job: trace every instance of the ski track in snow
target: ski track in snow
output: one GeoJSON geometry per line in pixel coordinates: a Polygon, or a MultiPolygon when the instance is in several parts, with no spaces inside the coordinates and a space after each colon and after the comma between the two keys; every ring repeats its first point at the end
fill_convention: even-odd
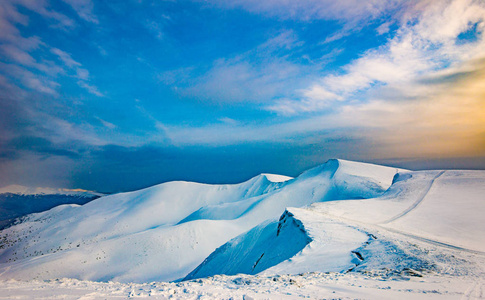
{"type": "Polygon", "coordinates": [[[424,200],[431,189],[436,179],[437,179],[441,176],[447,171],[443,170],[434,177],[429,183],[428,187],[424,190],[422,194],[415,203],[414,203],[408,208],[399,214],[381,223],[382,224],[387,224],[396,220],[404,216],[413,210],[424,200]]]}
{"type": "Polygon", "coordinates": [[[395,233],[411,238],[427,243],[442,247],[443,247],[455,250],[464,251],[469,253],[481,255],[485,255],[485,252],[466,248],[447,243],[432,239],[419,236],[413,234],[407,233],[392,228],[382,227],[384,226],[375,225],[382,229],[395,233]]]}
{"type": "Polygon", "coordinates": [[[376,233],[374,229],[378,229],[387,231],[393,233],[420,241],[429,244],[446,248],[453,250],[464,251],[472,254],[483,255],[485,256],[485,252],[466,248],[447,243],[432,239],[423,237],[391,228],[385,227],[378,224],[374,224],[347,218],[340,216],[326,215],[326,218],[330,217],[344,222],[350,227],[354,229],[362,232],[370,236],[376,233]]]}
{"type": "Polygon", "coordinates": [[[463,300],[467,300],[484,299],[483,285],[483,281],[481,280],[477,280],[477,281],[470,285],[469,287],[461,298],[463,300]]]}

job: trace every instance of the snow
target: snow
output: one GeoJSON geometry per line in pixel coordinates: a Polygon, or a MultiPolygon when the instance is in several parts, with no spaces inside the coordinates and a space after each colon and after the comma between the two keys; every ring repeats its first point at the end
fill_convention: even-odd
{"type": "Polygon", "coordinates": [[[483,298],[483,282],[485,266],[485,226],[482,215],[485,210],[485,171],[459,171],[453,170],[413,171],[341,160],[331,160],[294,178],[268,174],[261,174],[243,183],[232,185],[213,185],[185,182],[169,182],[138,191],[106,196],[81,206],[62,205],[45,212],[29,215],[21,223],[0,231],[0,297],[30,297],[35,289],[48,292],[60,298],[78,298],[82,296],[110,299],[132,297],[178,298],[291,299],[298,297],[387,299],[394,298],[483,298]],[[185,279],[181,282],[159,282],[185,279]]]}
{"type": "Polygon", "coordinates": [[[315,203],[305,208],[288,208],[278,222],[274,221],[268,224],[263,224],[232,240],[215,251],[197,268],[186,277],[190,279],[223,274],[231,275],[240,273],[251,274],[260,273],[249,267],[257,263],[265,263],[264,275],[289,274],[317,271],[347,272],[352,271],[368,271],[384,267],[399,271],[411,267],[419,269],[443,272],[438,264],[447,265],[446,274],[479,274],[484,262],[462,263],[458,258],[465,252],[485,256],[485,225],[482,214],[485,209],[485,171],[425,171],[413,172],[401,170],[394,177],[393,184],[378,197],[367,199],[323,202],[315,203]],[[279,239],[279,229],[289,216],[297,234],[276,245],[271,244],[279,239]],[[284,259],[269,259],[289,249],[295,254],[284,259]],[[448,253],[439,250],[437,255],[431,255],[429,251],[437,251],[435,246],[453,251],[448,253]],[[308,238],[306,243],[293,242],[294,238],[301,240],[302,236],[308,238]],[[257,232],[264,232],[259,240],[254,238],[257,232]],[[229,262],[222,266],[221,261],[229,262]]]}
{"type": "Polygon", "coordinates": [[[17,185],[11,185],[0,189],[0,229],[7,227],[16,222],[16,219],[28,214],[40,212],[47,210],[59,205],[66,204],[77,204],[81,205],[86,203],[103,195],[99,193],[77,189],[61,189],[39,188],[28,187],[17,185]]]}
{"type": "Polygon", "coordinates": [[[270,181],[273,182],[283,182],[288,181],[294,178],[291,177],[282,175],[271,174],[265,173],[260,174],[270,181]]]}
{"type": "Polygon", "coordinates": [[[45,212],[31,215],[20,224],[6,229],[2,232],[7,247],[0,249],[0,278],[31,279],[48,279],[66,277],[87,280],[110,280],[124,282],[143,282],[155,280],[176,280],[184,277],[220,245],[266,220],[280,216],[287,206],[303,206],[319,201],[327,201],[345,198],[361,198],[377,195],[387,190],[397,169],[374,165],[333,160],[304,173],[296,179],[274,182],[272,176],[262,174],[238,185],[211,185],[187,182],[169,182],[138,191],[102,197],[82,206],[61,206],[45,212]]]}
{"type": "Polygon", "coordinates": [[[483,279],[476,279],[431,275],[424,278],[407,275],[389,277],[384,275],[377,275],[373,276],[357,273],[342,274],[338,273],[307,273],[299,275],[264,276],[239,275],[233,276],[219,276],[176,283],[162,282],[140,283],[142,284],[130,283],[81,281],[68,278],[43,281],[34,280],[28,282],[12,280],[0,281],[0,299],[126,299],[130,298],[145,299],[232,299],[238,300],[259,299],[299,299],[303,298],[316,299],[411,299],[483,299],[484,284],[483,279]]]}
{"type": "Polygon", "coordinates": [[[485,211],[485,171],[463,171],[451,170],[441,171],[428,171],[406,172],[396,175],[395,182],[382,196],[362,201],[343,201],[314,205],[314,209],[327,214],[377,225],[388,229],[441,243],[474,251],[485,252],[485,223],[483,219],[483,211],[485,211]]]}
{"type": "Polygon", "coordinates": [[[237,237],[218,249],[210,256],[196,269],[188,275],[184,280],[205,277],[215,275],[213,271],[215,269],[220,274],[235,275],[240,273],[251,274],[256,274],[269,267],[292,257],[312,240],[305,233],[304,229],[300,228],[301,224],[290,224],[296,221],[289,213],[285,213],[282,217],[279,222],[275,221],[264,222],[250,230],[249,232],[242,236],[237,237]],[[292,244],[287,244],[290,239],[292,244]]]}
{"type": "Polygon", "coordinates": [[[0,194],[8,193],[22,195],[54,195],[52,194],[61,195],[83,196],[86,197],[99,196],[103,196],[103,194],[96,192],[80,189],[51,188],[41,187],[29,187],[18,185],[11,185],[0,188],[0,194]]]}
{"type": "Polygon", "coordinates": [[[435,180],[425,197],[408,211],[387,223],[383,226],[421,237],[460,247],[478,251],[485,252],[485,224],[484,220],[485,204],[485,176],[483,171],[450,171],[442,172],[435,180]]]}

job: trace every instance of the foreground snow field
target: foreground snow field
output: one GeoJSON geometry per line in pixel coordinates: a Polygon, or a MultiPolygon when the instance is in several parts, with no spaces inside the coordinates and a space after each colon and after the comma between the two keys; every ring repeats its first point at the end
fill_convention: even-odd
{"type": "Polygon", "coordinates": [[[406,275],[398,276],[375,275],[371,276],[358,273],[341,274],[337,273],[305,273],[307,274],[288,276],[289,275],[267,277],[246,275],[232,276],[219,276],[176,283],[158,282],[139,284],[126,284],[115,282],[103,282],[81,281],[73,279],[61,279],[49,281],[34,281],[24,282],[11,280],[0,283],[0,299],[125,299],[130,298],[141,299],[145,298],[156,299],[297,299],[305,298],[318,299],[483,299],[485,286],[483,280],[466,278],[445,276],[428,275],[424,277],[418,277],[406,275]]]}
{"type": "Polygon", "coordinates": [[[84,205],[63,205],[41,213],[29,215],[19,224],[0,231],[0,298],[10,299],[15,297],[100,298],[152,297],[161,298],[207,298],[272,299],[303,297],[318,298],[421,298],[480,299],[485,296],[483,284],[485,272],[485,171],[412,171],[340,160],[332,160],[308,171],[293,179],[281,175],[262,174],[238,185],[211,185],[183,182],[171,182],[138,191],[102,197],[84,205]],[[165,284],[160,281],[182,281],[165,284]]]}

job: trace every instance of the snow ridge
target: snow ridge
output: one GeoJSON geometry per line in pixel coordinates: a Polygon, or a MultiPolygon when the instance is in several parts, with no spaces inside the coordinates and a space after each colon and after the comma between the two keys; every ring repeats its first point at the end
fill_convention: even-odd
{"type": "Polygon", "coordinates": [[[285,211],[278,221],[265,222],[252,229],[247,233],[232,240],[216,250],[200,265],[193,271],[186,276],[183,280],[187,280],[219,274],[234,275],[242,273],[247,274],[256,274],[270,267],[280,263],[292,257],[313,240],[307,233],[303,223],[299,220],[289,211],[285,211]]]}

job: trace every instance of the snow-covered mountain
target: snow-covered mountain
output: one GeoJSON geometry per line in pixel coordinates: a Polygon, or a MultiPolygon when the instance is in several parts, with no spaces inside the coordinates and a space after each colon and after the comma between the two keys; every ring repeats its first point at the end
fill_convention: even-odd
{"type": "Polygon", "coordinates": [[[430,248],[438,247],[481,256],[485,255],[485,223],[482,215],[485,210],[485,171],[450,171],[439,171],[399,172],[390,188],[379,197],[362,200],[350,200],[315,203],[305,208],[288,208],[278,220],[268,221],[235,238],[216,250],[197,268],[185,278],[191,279],[222,274],[233,275],[241,273],[248,274],[294,274],[319,271],[343,272],[352,271],[373,271],[383,268],[396,271],[408,269],[442,272],[453,275],[471,272],[481,276],[483,269],[481,264],[475,266],[463,265],[463,258],[457,258],[455,253],[447,253],[442,251],[430,252],[430,248]],[[428,247],[412,245],[417,242],[424,242],[428,247]]]}
{"type": "Polygon", "coordinates": [[[76,204],[81,205],[104,195],[103,194],[79,189],[57,189],[51,188],[29,187],[18,185],[10,185],[0,189],[0,228],[3,228],[13,223],[15,219],[31,213],[41,212],[62,204],[76,204]]]}
{"type": "Polygon", "coordinates": [[[43,187],[28,187],[20,185],[9,185],[4,187],[0,188],[0,194],[5,194],[5,193],[21,195],[64,195],[68,196],[91,197],[97,196],[99,197],[104,195],[104,194],[92,191],[80,189],[53,188],[43,187]]]}
{"type": "Polygon", "coordinates": [[[141,282],[190,279],[220,274],[297,274],[311,271],[368,272],[385,269],[395,272],[422,272],[426,270],[451,274],[481,274],[483,265],[480,259],[485,251],[484,223],[479,215],[484,211],[485,171],[429,171],[415,172],[376,165],[339,160],[331,160],[294,178],[276,175],[262,174],[242,183],[233,185],[211,185],[187,182],[169,182],[138,191],[105,196],[83,205],[62,205],[45,212],[29,215],[21,223],[0,231],[0,279],[48,279],[64,277],[98,281],[141,282]]]}
{"type": "Polygon", "coordinates": [[[335,160],[331,160],[325,164],[310,170],[293,179],[264,174],[255,177],[243,183],[234,185],[212,185],[184,182],[170,182],[134,192],[105,196],[81,206],[73,205],[63,205],[45,212],[31,215],[22,223],[4,230],[2,234],[6,247],[0,250],[0,263],[8,266],[2,276],[6,278],[39,278],[70,277],[79,279],[129,281],[143,282],[157,280],[172,280],[183,278],[206,258],[210,253],[230,239],[269,219],[278,217],[288,206],[301,207],[315,202],[342,199],[358,199],[378,196],[390,186],[397,169],[393,168],[335,160]]]}

